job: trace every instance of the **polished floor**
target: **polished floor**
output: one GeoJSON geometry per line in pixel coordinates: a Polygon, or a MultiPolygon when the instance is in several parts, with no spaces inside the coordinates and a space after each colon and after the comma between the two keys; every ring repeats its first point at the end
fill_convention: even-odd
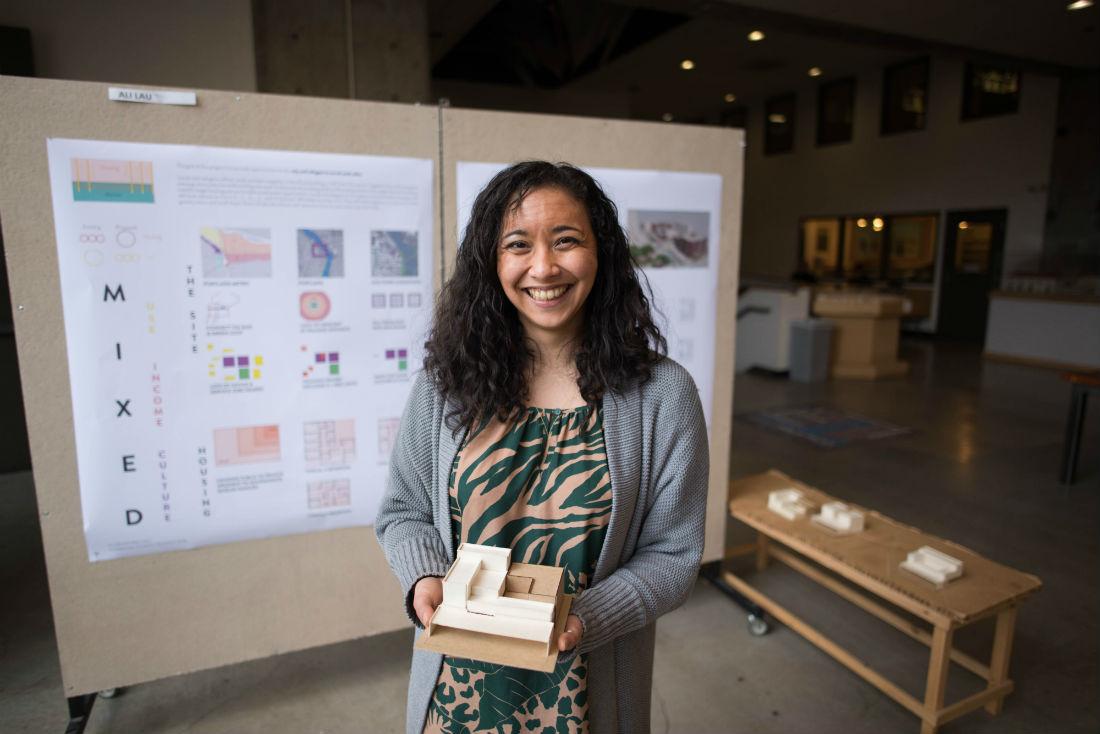
{"type": "MultiPolygon", "coordinates": [[[[1100,405],[1092,406],[1078,482],[1070,488],[1059,485],[1057,477],[1069,391],[1055,371],[983,362],[973,348],[916,341],[903,344],[913,372],[905,380],[798,385],[779,378],[749,374],[736,378],[735,413],[782,405],[823,404],[912,427],[910,435],[829,451],[735,420],[731,475],[741,476],[775,467],[830,492],[969,547],[993,559],[1040,576],[1045,588],[1020,609],[1011,674],[1017,686],[999,717],[973,713],[943,727],[944,734],[1094,734],[1100,730],[1100,553],[1100,405]]],[[[659,623],[653,707],[654,732],[774,734],[918,732],[917,719],[781,625],[762,638],[749,635],[742,611],[703,580],[687,604],[659,623]]],[[[96,703],[87,733],[170,734],[396,732],[402,730],[410,634],[402,632],[139,685],[96,703]]],[[[64,732],[67,717],[54,641],[31,479],[26,473],[0,477],[0,581],[5,589],[0,607],[0,732],[64,732]]],[[[922,690],[927,650],[835,596],[781,567],[753,577],[758,585],[916,695],[922,690]]],[[[992,627],[984,624],[956,637],[960,648],[986,656],[992,627]]],[[[978,689],[977,680],[953,665],[948,700],[978,689]]]]}

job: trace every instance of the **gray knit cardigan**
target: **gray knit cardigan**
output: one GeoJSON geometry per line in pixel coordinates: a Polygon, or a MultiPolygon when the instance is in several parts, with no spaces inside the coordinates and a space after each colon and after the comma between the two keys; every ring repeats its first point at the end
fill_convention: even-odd
{"type": "MultiPolygon", "coordinates": [[[[651,380],[619,393],[609,392],[603,399],[604,432],[612,489],[612,507],[609,527],[591,585],[575,599],[572,611],[582,620],[584,631],[578,651],[588,654],[588,697],[591,734],[644,734],[650,730],[650,709],[656,618],[680,605],[688,597],[698,570],[703,547],[709,459],[705,425],[696,386],[687,371],[669,358],[654,366],[651,380]]],[[[405,595],[406,610],[421,634],[411,603],[413,586],[421,577],[445,575],[454,557],[448,496],[450,471],[466,432],[453,432],[444,424],[448,407],[424,373],[417,377],[403,417],[391,459],[387,489],[376,520],[377,537],[405,595]]],[[[407,704],[407,734],[420,734],[441,668],[442,655],[414,650],[407,704]]]]}

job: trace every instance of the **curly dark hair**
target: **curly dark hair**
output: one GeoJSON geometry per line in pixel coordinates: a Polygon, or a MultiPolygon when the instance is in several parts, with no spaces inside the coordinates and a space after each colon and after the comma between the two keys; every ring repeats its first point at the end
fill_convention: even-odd
{"type": "Polygon", "coordinates": [[[654,321],[650,310],[651,290],[634,262],[614,204],[591,176],[570,164],[527,160],[499,172],[477,196],[457,257],[455,269],[437,299],[431,333],[426,344],[425,369],[441,393],[455,406],[447,419],[452,428],[471,425],[494,416],[504,420],[525,409],[528,392],[527,377],[536,352],[527,339],[516,310],[505,295],[496,270],[500,231],[507,212],[516,208],[531,191],[542,188],[560,188],[585,206],[597,244],[597,274],[585,304],[585,324],[575,356],[580,394],[588,404],[596,404],[608,390],[621,390],[634,380],[647,381],[653,365],[667,354],[667,343],[654,321]]]}

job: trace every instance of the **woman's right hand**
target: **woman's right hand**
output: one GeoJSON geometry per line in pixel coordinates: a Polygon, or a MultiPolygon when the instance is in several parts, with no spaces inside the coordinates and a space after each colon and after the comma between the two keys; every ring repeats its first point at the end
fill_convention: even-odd
{"type": "Polygon", "coordinates": [[[412,604],[413,609],[424,628],[426,628],[436,608],[442,603],[443,595],[442,581],[439,577],[429,576],[419,580],[414,587],[412,604]]]}

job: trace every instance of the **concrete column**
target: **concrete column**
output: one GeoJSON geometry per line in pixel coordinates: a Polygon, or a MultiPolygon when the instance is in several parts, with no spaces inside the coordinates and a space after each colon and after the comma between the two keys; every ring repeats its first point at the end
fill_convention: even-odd
{"type": "Polygon", "coordinates": [[[352,50],[355,97],[359,99],[401,102],[430,102],[430,67],[427,7],[427,0],[350,0],[352,27],[352,50]]]}
{"type": "Polygon", "coordinates": [[[254,0],[253,15],[258,85],[260,91],[267,92],[405,102],[430,102],[430,67],[426,0],[254,0]]]}

